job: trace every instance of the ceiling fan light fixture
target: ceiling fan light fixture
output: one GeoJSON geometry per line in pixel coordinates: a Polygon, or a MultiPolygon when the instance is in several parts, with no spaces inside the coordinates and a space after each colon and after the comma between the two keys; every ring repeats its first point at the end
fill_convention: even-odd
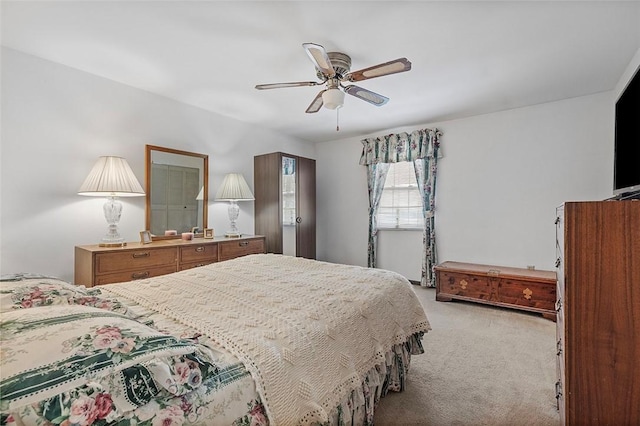
{"type": "Polygon", "coordinates": [[[404,58],[400,58],[355,71],[351,72],[351,56],[341,52],[327,52],[323,46],[315,43],[303,43],[304,50],[314,65],[318,81],[304,81],[281,83],[259,84],[254,87],[259,90],[307,86],[326,85],[326,89],[319,91],[304,113],[317,113],[323,106],[328,109],[338,111],[343,106],[345,93],[378,107],[387,104],[389,98],[353,84],[343,85],[345,83],[356,82],[411,70],[411,62],[404,58]]]}
{"type": "Polygon", "coordinates": [[[337,88],[332,88],[324,91],[322,94],[323,105],[327,108],[333,110],[339,108],[343,106],[344,102],[345,93],[337,88]]]}

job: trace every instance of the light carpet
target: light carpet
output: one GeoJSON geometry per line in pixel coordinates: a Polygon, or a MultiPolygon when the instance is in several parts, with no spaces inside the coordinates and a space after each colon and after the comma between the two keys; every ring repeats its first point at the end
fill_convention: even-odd
{"type": "Polygon", "coordinates": [[[473,425],[510,426],[529,425],[542,426],[559,424],[559,415],[556,409],[555,388],[556,376],[555,323],[536,314],[464,302],[435,302],[435,289],[413,287],[425,309],[433,330],[426,334],[423,341],[425,354],[413,356],[405,391],[400,393],[389,393],[375,409],[375,426],[406,425],[473,425]]]}

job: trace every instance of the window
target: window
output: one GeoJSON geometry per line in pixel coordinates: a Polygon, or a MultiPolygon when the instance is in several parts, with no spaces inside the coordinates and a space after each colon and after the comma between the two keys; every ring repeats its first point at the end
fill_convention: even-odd
{"type": "Polygon", "coordinates": [[[415,174],[414,166],[412,162],[400,162],[396,163],[391,163],[387,175],[381,197],[377,216],[378,228],[385,229],[422,229],[424,225],[422,200],[417,185],[415,174]]]}

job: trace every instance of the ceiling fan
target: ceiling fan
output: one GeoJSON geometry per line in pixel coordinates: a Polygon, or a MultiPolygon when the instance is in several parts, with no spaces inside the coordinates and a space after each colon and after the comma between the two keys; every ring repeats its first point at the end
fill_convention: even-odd
{"type": "Polygon", "coordinates": [[[405,58],[401,58],[356,71],[350,73],[351,59],[347,54],[339,52],[327,52],[323,46],[313,43],[303,43],[303,47],[317,70],[316,75],[321,81],[309,81],[267,84],[259,84],[254,87],[259,90],[291,87],[314,86],[326,84],[326,89],[320,91],[308,107],[305,113],[316,113],[324,106],[329,109],[340,108],[344,102],[344,93],[348,94],[377,106],[381,106],[387,103],[389,98],[355,85],[349,83],[411,70],[411,63],[405,58]]]}

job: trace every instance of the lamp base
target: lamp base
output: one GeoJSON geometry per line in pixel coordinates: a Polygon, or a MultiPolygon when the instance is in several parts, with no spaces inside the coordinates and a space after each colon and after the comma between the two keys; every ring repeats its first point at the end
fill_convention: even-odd
{"type": "Polygon", "coordinates": [[[127,245],[127,243],[125,242],[101,242],[100,244],[99,242],[99,247],[123,247],[127,245]]]}
{"type": "Polygon", "coordinates": [[[107,234],[102,239],[99,245],[101,247],[121,247],[126,246],[125,239],[119,234],[118,225],[121,216],[122,208],[122,203],[114,196],[109,196],[103,207],[105,218],[109,226],[107,234]]]}

